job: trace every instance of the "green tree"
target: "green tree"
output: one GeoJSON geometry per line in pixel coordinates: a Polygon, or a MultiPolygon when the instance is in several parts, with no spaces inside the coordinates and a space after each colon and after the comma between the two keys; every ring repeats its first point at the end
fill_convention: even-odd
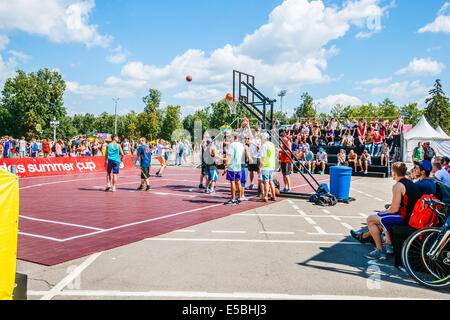
{"type": "Polygon", "coordinates": [[[420,118],[423,114],[423,110],[418,109],[418,103],[411,103],[401,107],[400,112],[401,117],[403,118],[406,124],[411,124],[414,126],[419,122],[420,118]]]}
{"type": "Polygon", "coordinates": [[[426,105],[427,105],[424,111],[424,114],[428,121],[435,127],[441,126],[441,128],[447,132],[450,132],[450,123],[449,119],[450,113],[450,105],[449,98],[445,94],[442,88],[441,82],[438,78],[434,84],[434,88],[429,91],[430,96],[425,101],[426,105]]]}
{"type": "Polygon", "coordinates": [[[87,113],[85,114],[75,114],[72,119],[73,125],[77,130],[79,134],[83,135],[86,134],[92,133],[95,131],[100,132],[102,132],[97,130],[95,126],[96,124],[96,118],[94,114],[87,113]]]}
{"type": "Polygon", "coordinates": [[[294,114],[296,118],[313,118],[317,116],[317,112],[316,111],[313,97],[311,96],[306,92],[302,94],[301,98],[301,102],[299,106],[295,110],[294,114]]]}
{"type": "Polygon", "coordinates": [[[10,134],[14,136],[20,136],[24,135],[29,138],[35,134],[35,128],[38,123],[42,125],[44,130],[50,128],[50,121],[54,118],[61,120],[66,114],[66,110],[63,104],[63,95],[66,85],[60,74],[56,71],[51,71],[48,69],[42,69],[28,74],[19,69],[15,77],[7,79],[4,85],[1,102],[3,108],[7,110],[7,113],[3,113],[3,117],[10,116],[11,124],[9,127],[10,134]]]}
{"type": "Polygon", "coordinates": [[[162,120],[163,116],[162,112],[159,109],[161,98],[161,93],[156,89],[149,89],[149,93],[142,99],[145,105],[144,111],[147,115],[144,117],[149,121],[149,125],[152,128],[143,129],[147,127],[143,123],[139,123],[139,120],[144,120],[142,115],[138,120],[138,127],[144,131],[137,131],[146,134],[141,136],[148,137],[147,135],[151,135],[153,138],[157,138],[159,134],[160,130],[160,124],[162,120]]]}
{"type": "Polygon", "coordinates": [[[401,114],[400,113],[400,109],[388,98],[387,97],[384,101],[379,104],[377,115],[380,118],[392,117],[396,117],[401,114]]]}
{"type": "Polygon", "coordinates": [[[169,105],[165,110],[161,128],[160,137],[165,140],[170,141],[172,140],[172,134],[175,130],[183,128],[183,126],[180,117],[181,119],[181,107],[179,106],[175,106],[169,105]]]}

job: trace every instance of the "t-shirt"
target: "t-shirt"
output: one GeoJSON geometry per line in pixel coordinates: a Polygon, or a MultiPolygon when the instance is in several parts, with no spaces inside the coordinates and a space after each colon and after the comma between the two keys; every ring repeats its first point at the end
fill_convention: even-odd
{"type": "Polygon", "coordinates": [[[276,152],[274,144],[272,142],[268,141],[262,146],[261,151],[261,157],[264,157],[265,159],[262,167],[266,169],[275,169],[276,167],[276,152]]]}
{"type": "Polygon", "coordinates": [[[244,153],[244,147],[242,143],[238,142],[234,142],[229,145],[228,149],[227,154],[232,156],[230,163],[228,165],[228,171],[233,172],[240,172],[242,168],[242,164],[244,153]]]}
{"type": "Polygon", "coordinates": [[[19,152],[25,152],[26,150],[26,141],[24,140],[20,140],[19,143],[19,152]]]}
{"type": "MultiPolygon", "coordinates": [[[[280,162],[283,163],[289,163],[291,162],[287,155],[286,156],[285,152],[281,151],[280,154],[280,162]]],[[[281,148],[284,150],[288,150],[284,145],[283,143],[280,143],[281,148]]],[[[287,146],[289,146],[289,144],[288,140],[284,139],[286,140],[284,140],[287,146]]],[[[291,156],[291,153],[288,151],[289,156],[291,156]]]]}
{"type": "Polygon", "coordinates": [[[450,173],[444,168],[440,169],[442,170],[437,171],[434,175],[435,177],[445,184],[449,185],[450,187],[450,173]]]}
{"type": "Polygon", "coordinates": [[[149,168],[151,165],[151,156],[152,154],[150,148],[146,145],[141,145],[138,149],[137,155],[138,155],[140,162],[140,166],[143,168],[149,168]]]}
{"type": "Polygon", "coordinates": [[[421,180],[420,180],[415,183],[419,188],[419,189],[423,194],[427,194],[427,195],[436,193],[436,184],[430,179],[423,179],[421,180]]]}
{"type": "Polygon", "coordinates": [[[11,147],[11,143],[10,141],[6,141],[6,143],[4,145],[4,151],[3,151],[5,155],[8,155],[9,153],[9,151],[11,147]]]}
{"type": "Polygon", "coordinates": [[[421,160],[423,159],[424,151],[425,150],[421,147],[416,147],[414,150],[415,154],[414,159],[421,160]]]}
{"type": "MultiPolygon", "coordinates": [[[[251,158],[257,159],[260,158],[260,154],[259,150],[255,145],[251,144],[250,143],[249,150],[251,158]]],[[[256,144],[256,145],[260,145],[261,141],[262,140],[254,138],[253,140],[252,138],[252,142],[256,144]]]]}

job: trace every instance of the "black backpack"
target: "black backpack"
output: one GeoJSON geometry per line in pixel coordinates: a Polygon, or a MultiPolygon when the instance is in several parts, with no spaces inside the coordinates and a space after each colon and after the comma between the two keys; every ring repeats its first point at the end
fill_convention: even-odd
{"type": "Polygon", "coordinates": [[[428,147],[425,152],[425,154],[426,158],[430,158],[430,159],[434,157],[435,153],[432,149],[431,147],[428,147]]]}

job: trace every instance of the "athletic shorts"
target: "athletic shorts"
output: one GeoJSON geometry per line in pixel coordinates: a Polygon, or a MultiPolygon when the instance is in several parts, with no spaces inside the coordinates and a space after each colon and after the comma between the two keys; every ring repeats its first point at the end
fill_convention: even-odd
{"type": "Polygon", "coordinates": [[[207,168],[209,167],[204,163],[202,163],[201,168],[201,174],[203,175],[207,175],[205,176],[209,175],[209,171],[211,171],[207,168]]]}
{"type": "Polygon", "coordinates": [[[240,179],[242,186],[245,186],[246,182],[247,182],[249,169],[247,168],[242,168],[241,171],[241,179],[240,179]]]}
{"type": "Polygon", "coordinates": [[[150,168],[148,167],[141,167],[141,179],[148,179],[150,176],[150,168]]]}
{"type": "Polygon", "coordinates": [[[285,175],[286,176],[291,174],[292,172],[292,168],[291,163],[281,163],[281,167],[282,175],[285,175]]]}
{"type": "Polygon", "coordinates": [[[248,168],[249,172],[258,172],[259,170],[260,163],[260,159],[258,157],[256,163],[251,164],[250,163],[248,168]]]}
{"type": "Polygon", "coordinates": [[[217,169],[213,169],[208,172],[208,180],[210,181],[214,181],[215,183],[218,179],[218,171],[217,169]]]}
{"type": "Polygon", "coordinates": [[[394,225],[406,225],[405,221],[401,218],[400,214],[382,213],[378,214],[377,214],[383,227],[386,231],[390,231],[394,225]]]}
{"type": "Polygon", "coordinates": [[[120,164],[121,163],[113,160],[108,160],[107,171],[107,172],[109,175],[112,171],[113,173],[114,174],[119,174],[120,164]]]}
{"type": "Polygon", "coordinates": [[[164,156],[159,156],[161,157],[157,157],[158,160],[161,166],[165,166],[166,164],[166,160],[164,156]]]}
{"type": "Polygon", "coordinates": [[[273,175],[275,170],[271,169],[264,169],[263,167],[262,171],[261,176],[262,174],[262,181],[264,182],[268,181],[272,181],[273,179],[273,175]]]}
{"type": "Polygon", "coordinates": [[[240,181],[241,179],[241,171],[237,172],[229,171],[227,171],[226,180],[231,181],[240,181]]]}

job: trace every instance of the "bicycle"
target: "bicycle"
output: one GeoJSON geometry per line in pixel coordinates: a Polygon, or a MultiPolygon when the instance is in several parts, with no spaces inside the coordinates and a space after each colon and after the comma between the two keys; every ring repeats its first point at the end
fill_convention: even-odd
{"type": "Polygon", "coordinates": [[[442,289],[450,287],[450,205],[431,199],[429,200],[423,200],[424,204],[429,206],[438,216],[441,223],[442,227],[429,227],[418,230],[411,234],[404,243],[402,249],[402,262],[409,275],[414,278],[417,282],[426,287],[434,289],[442,289]],[[437,206],[442,206],[442,213],[438,210],[437,206]]]}

